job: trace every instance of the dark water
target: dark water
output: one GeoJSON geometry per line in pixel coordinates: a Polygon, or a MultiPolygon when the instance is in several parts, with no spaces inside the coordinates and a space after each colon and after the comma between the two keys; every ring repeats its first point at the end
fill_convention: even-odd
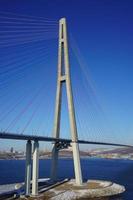
{"type": "MultiPolygon", "coordinates": [[[[117,160],[95,159],[81,159],[82,167],[82,171],[84,180],[91,179],[109,180],[125,186],[126,187],[126,191],[120,198],[116,198],[114,199],[125,200],[133,200],[133,161],[125,160],[117,160]]],[[[23,160],[0,160],[0,184],[6,184],[11,183],[20,182],[24,181],[25,165],[25,161],[23,160]]],[[[70,178],[74,177],[73,163],[72,159],[60,159],[59,162],[58,173],[58,177],[61,178],[70,178]]],[[[49,177],[50,173],[51,160],[50,159],[46,159],[44,160],[40,160],[40,162],[39,177],[43,178],[44,177],[49,177]]]]}

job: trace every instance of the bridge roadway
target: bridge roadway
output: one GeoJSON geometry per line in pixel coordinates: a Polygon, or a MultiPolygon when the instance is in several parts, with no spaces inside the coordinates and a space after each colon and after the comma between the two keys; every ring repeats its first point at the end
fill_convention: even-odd
{"type": "MultiPolygon", "coordinates": [[[[58,139],[53,137],[41,136],[26,134],[8,133],[10,132],[0,132],[0,138],[3,139],[21,140],[25,140],[29,141],[27,140],[34,141],[43,141],[47,142],[64,143],[68,144],[72,143],[72,140],[71,139],[59,138],[58,139]]],[[[120,144],[116,143],[100,142],[91,141],[81,140],[76,141],[80,144],[87,144],[104,145],[116,146],[123,147],[132,147],[133,149],[133,146],[132,145],[120,144]]]]}
{"type": "MultiPolygon", "coordinates": [[[[26,134],[21,134],[5,132],[0,132],[0,139],[4,139],[21,140],[27,141],[26,146],[26,153],[25,172],[25,195],[28,195],[28,197],[31,193],[31,187],[32,189],[32,195],[34,196],[38,195],[38,183],[39,165],[39,141],[50,142],[52,142],[56,144],[57,145],[56,147],[58,150],[64,148],[68,148],[66,147],[70,146],[73,141],[70,139],[58,138],[58,139],[53,137],[41,136],[26,134]],[[31,185],[31,181],[32,179],[32,188],[31,185]],[[32,178],[31,179],[31,174],[32,174],[32,178]],[[33,149],[32,146],[32,144],[33,145],[33,149]],[[33,140],[33,144],[32,143],[33,140]]],[[[89,144],[102,145],[106,145],[126,147],[132,147],[133,149],[133,146],[129,145],[113,143],[99,142],[89,141],[81,140],[76,141],[80,144],[89,144]]]]}

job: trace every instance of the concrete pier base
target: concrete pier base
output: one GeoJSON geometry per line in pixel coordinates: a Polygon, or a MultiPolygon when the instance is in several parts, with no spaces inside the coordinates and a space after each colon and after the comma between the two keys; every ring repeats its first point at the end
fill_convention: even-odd
{"type": "Polygon", "coordinates": [[[32,161],[31,157],[32,151],[32,145],[31,141],[27,141],[26,148],[26,162],[25,177],[25,195],[28,195],[29,197],[30,193],[30,189],[31,175],[31,171],[32,161]]]}
{"type": "Polygon", "coordinates": [[[120,195],[121,194],[125,191],[125,187],[111,182],[110,181],[94,180],[90,180],[85,183],[82,184],[82,186],[78,186],[75,184],[75,180],[71,180],[69,181],[64,183],[56,187],[49,190],[48,192],[44,193],[42,197],[45,199],[45,197],[49,197],[49,199],[54,200],[59,200],[57,199],[66,200],[72,200],[77,199],[81,200],[86,199],[91,199],[95,198],[96,199],[120,195]]]}
{"type": "MultiPolygon", "coordinates": [[[[37,200],[42,200],[46,199],[53,200],[60,200],[58,199],[65,200],[81,200],[86,199],[84,200],[91,199],[99,200],[102,199],[110,199],[109,197],[115,196],[115,198],[119,195],[123,193],[125,191],[125,187],[111,182],[110,181],[94,180],[90,180],[85,183],[82,184],[82,186],[78,186],[75,184],[75,180],[70,180],[66,179],[62,180],[58,180],[57,182],[53,183],[50,181],[50,178],[46,178],[44,179],[40,179],[38,180],[39,184],[39,192],[38,196],[33,195],[28,199],[37,200]],[[44,187],[41,186],[45,185],[44,186],[44,187]]],[[[0,187],[2,187],[2,192],[0,195],[1,198],[2,193],[6,194],[6,191],[8,195],[11,194],[15,193],[22,188],[23,188],[24,184],[25,183],[20,183],[18,184],[12,184],[8,185],[8,191],[7,188],[7,184],[6,186],[6,190],[3,189],[5,189],[5,185],[0,187]]],[[[23,197],[25,200],[25,196],[20,196],[23,197]]]]}
{"type": "Polygon", "coordinates": [[[36,141],[34,142],[33,155],[33,163],[32,178],[32,196],[37,196],[38,194],[38,179],[39,165],[39,145],[38,141],[36,141]]]}

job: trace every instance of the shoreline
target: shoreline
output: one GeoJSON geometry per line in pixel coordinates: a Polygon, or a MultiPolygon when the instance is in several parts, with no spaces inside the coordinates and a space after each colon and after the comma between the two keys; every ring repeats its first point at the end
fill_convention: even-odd
{"type": "MultiPolygon", "coordinates": [[[[82,156],[79,158],[84,159],[97,159],[112,160],[122,160],[125,161],[123,160],[133,161],[133,157],[132,159],[130,158],[110,158],[102,157],[88,156],[82,156]]],[[[15,160],[24,160],[27,158],[3,158],[5,159],[1,158],[0,157],[0,161],[9,160],[7,161],[12,160],[12,161],[15,160]]],[[[64,156],[58,158],[61,159],[73,159],[73,157],[68,157],[66,156],[62,157],[64,156]]],[[[43,160],[46,159],[51,160],[51,157],[40,157],[39,160],[43,160]]]]}

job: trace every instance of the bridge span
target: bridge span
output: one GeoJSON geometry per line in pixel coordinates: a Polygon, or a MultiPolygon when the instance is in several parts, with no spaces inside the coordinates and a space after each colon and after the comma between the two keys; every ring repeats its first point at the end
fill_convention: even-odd
{"type": "MultiPolygon", "coordinates": [[[[0,132],[0,139],[5,139],[18,140],[35,141],[51,142],[58,143],[71,144],[73,141],[71,139],[61,138],[57,138],[45,136],[41,136],[28,134],[21,134],[6,132],[0,132]]],[[[81,140],[77,140],[77,143],[82,144],[87,144],[100,145],[113,146],[124,147],[128,147],[133,148],[133,146],[131,145],[122,144],[116,143],[100,142],[95,141],[81,140]]]]}
{"type": "Polygon", "coordinates": [[[39,143],[40,141],[45,142],[52,142],[55,147],[58,151],[62,149],[67,148],[70,146],[73,146],[73,142],[75,142],[78,144],[85,144],[102,145],[106,145],[124,147],[128,147],[133,148],[133,146],[129,145],[113,143],[99,142],[83,140],[72,141],[71,139],[59,138],[43,136],[32,135],[28,134],[21,134],[6,132],[0,132],[0,139],[4,139],[19,140],[27,141],[26,146],[26,154],[25,181],[25,194],[29,196],[30,195],[31,185],[31,179],[32,181],[32,195],[34,196],[38,195],[38,183],[39,165],[39,143]]]}

